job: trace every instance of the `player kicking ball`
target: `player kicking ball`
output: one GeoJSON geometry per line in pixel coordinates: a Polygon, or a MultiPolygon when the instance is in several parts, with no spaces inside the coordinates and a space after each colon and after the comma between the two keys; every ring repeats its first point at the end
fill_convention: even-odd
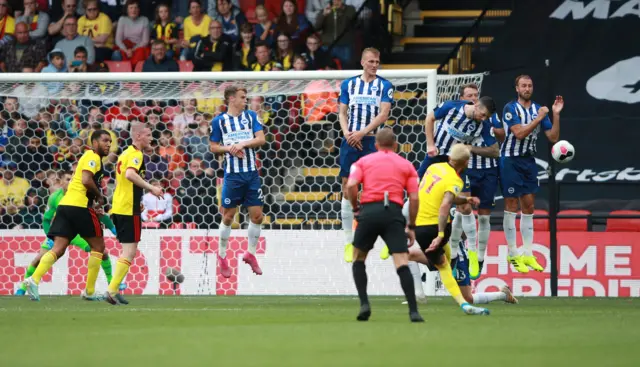
{"type": "Polygon", "coordinates": [[[231,226],[238,206],[243,205],[249,213],[250,221],[248,228],[248,250],[243,256],[243,261],[249,265],[255,274],[262,275],[262,271],[255,256],[260,235],[263,218],[263,197],[260,178],[256,161],[256,149],[265,144],[265,138],[262,123],[254,111],[246,110],[247,98],[247,89],[234,86],[225,88],[224,97],[228,111],[213,118],[210,142],[210,149],[214,154],[225,154],[225,163],[221,210],[222,218],[219,229],[218,266],[223,277],[229,278],[232,272],[227,260],[227,248],[231,231],[231,226]]]}
{"type": "Polygon", "coordinates": [[[419,185],[419,205],[415,231],[415,237],[420,247],[415,246],[409,247],[409,260],[424,264],[431,268],[435,267],[439,272],[442,282],[447,290],[465,313],[471,315],[488,315],[490,310],[473,306],[464,298],[456,280],[453,276],[449,260],[445,254],[445,249],[449,239],[451,231],[450,212],[452,205],[468,204],[477,205],[479,202],[478,198],[459,196],[464,184],[459,174],[467,167],[470,156],[469,148],[462,144],[457,144],[452,146],[449,152],[449,162],[436,163],[429,166],[419,185]]]}
{"type": "Polygon", "coordinates": [[[55,217],[47,234],[48,238],[53,239],[54,243],[52,249],[45,253],[42,257],[32,276],[25,280],[26,290],[32,300],[39,301],[40,297],[38,287],[43,275],[47,273],[56,261],[63,256],[72,239],[79,235],[86,240],[91,249],[88,265],[86,287],[82,294],[82,298],[88,300],[96,300],[95,285],[105,250],[102,228],[99,221],[96,208],[100,209],[105,201],[99,186],[104,173],[102,165],[102,158],[108,155],[111,144],[111,136],[107,131],[97,130],[92,134],[91,141],[92,149],[85,152],[80,159],[64,196],[60,201],[56,211],[55,217]]]}
{"type": "MultiPolygon", "coordinates": [[[[43,224],[45,235],[49,232],[51,225],[53,219],[60,202],[64,196],[66,192],[73,175],[73,172],[60,172],[58,176],[61,187],[50,196],[48,203],[48,210],[44,213],[43,224]]],[[[42,243],[40,251],[32,261],[27,270],[25,276],[25,280],[32,276],[40,262],[41,258],[53,247],[54,241],[48,238],[42,243]]],[[[102,258],[101,266],[104,272],[108,282],[110,282],[112,277],[112,268],[110,260],[106,251],[102,258]]],[[[88,253],[92,250],[86,240],[78,235],[71,240],[70,245],[75,246],[88,253]]],[[[115,235],[116,232],[113,222],[109,219],[108,215],[102,214],[98,220],[115,235]]],[[[25,295],[27,286],[24,281],[14,295],[20,296],[25,295]]]]}
{"type": "Polygon", "coordinates": [[[163,197],[162,189],[152,185],[144,180],[145,172],[145,166],[143,152],[151,143],[152,137],[151,131],[145,124],[135,123],[131,125],[130,134],[133,144],[121,153],[116,164],[116,185],[113,197],[111,215],[117,229],[116,237],[122,248],[121,256],[117,262],[114,276],[105,295],[105,301],[113,305],[126,304],[130,303],[119,293],[119,286],[126,276],[135,257],[141,237],[142,224],[141,217],[141,203],[144,189],[159,197],[163,197]]]}

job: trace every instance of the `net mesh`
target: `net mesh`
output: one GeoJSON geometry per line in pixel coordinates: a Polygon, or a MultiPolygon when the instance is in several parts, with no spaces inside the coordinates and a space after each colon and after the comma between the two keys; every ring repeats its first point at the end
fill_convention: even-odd
{"type": "MultiPolygon", "coordinates": [[[[73,170],[77,161],[88,145],[93,130],[108,129],[114,142],[111,152],[104,160],[105,176],[102,188],[110,198],[115,187],[114,168],[118,155],[131,141],[127,128],[135,121],[147,122],[152,128],[155,143],[145,151],[146,178],[157,180],[169,195],[148,208],[144,228],[175,230],[175,238],[169,240],[153,235],[150,240],[164,242],[149,245],[161,249],[157,255],[136,261],[127,279],[129,292],[171,294],[175,291],[162,275],[169,268],[182,268],[188,281],[200,280],[187,293],[236,294],[240,275],[235,267],[232,281],[215,280],[215,263],[211,243],[220,219],[218,212],[222,180],[222,158],[209,153],[210,120],[224,110],[222,97],[224,89],[231,84],[246,86],[249,93],[248,108],[257,111],[263,122],[267,143],[258,153],[265,205],[263,230],[313,230],[297,236],[301,241],[320,240],[331,250],[331,258],[339,261],[342,241],[340,217],[341,186],[338,176],[338,149],[341,136],[338,119],[339,79],[310,80],[245,81],[61,82],[0,83],[0,95],[3,101],[0,117],[0,149],[4,179],[0,185],[1,229],[14,231],[3,232],[3,251],[0,257],[0,294],[10,294],[21,280],[26,267],[43,240],[42,223],[48,197],[61,186],[57,174],[61,170],[73,170]],[[181,254],[186,248],[199,251],[206,258],[186,268],[181,254]],[[154,261],[156,281],[151,289],[147,283],[150,275],[142,270],[151,265],[141,261],[154,261]],[[198,230],[202,241],[194,243],[182,230],[198,230]]],[[[397,133],[401,155],[417,166],[425,154],[424,119],[427,113],[427,78],[389,78],[395,88],[394,103],[387,123],[397,133]]],[[[45,283],[57,276],[67,279],[65,288],[43,288],[43,292],[78,294],[83,290],[87,255],[76,249],[69,252],[67,273],[60,271],[43,279],[45,283]]],[[[458,98],[458,87],[467,83],[482,84],[482,74],[437,77],[437,102],[458,98]]],[[[232,228],[246,228],[248,220],[246,213],[238,213],[232,228]]],[[[114,257],[119,254],[110,234],[107,245],[114,257]]],[[[270,288],[265,285],[246,292],[260,292],[270,288]]],[[[315,293],[311,290],[301,289],[298,294],[315,293]]],[[[350,284],[345,283],[346,292],[353,293],[350,284]]],[[[238,251],[243,247],[239,236],[238,251]]],[[[307,263],[306,267],[320,268],[307,263]]]]}

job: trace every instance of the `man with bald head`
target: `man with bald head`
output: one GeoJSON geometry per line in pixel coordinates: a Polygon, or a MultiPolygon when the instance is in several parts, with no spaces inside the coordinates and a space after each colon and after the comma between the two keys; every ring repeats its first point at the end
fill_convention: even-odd
{"type": "Polygon", "coordinates": [[[39,72],[46,64],[46,47],[44,47],[44,42],[32,40],[29,34],[29,28],[26,23],[21,22],[15,25],[15,39],[9,43],[0,48],[0,67],[3,72],[17,73],[21,72],[25,67],[30,68],[35,68],[35,72],[39,72]]]}
{"type": "Polygon", "coordinates": [[[408,256],[407,235],[411,246],[415,240],[415,222],[418,209],[418,188],[417,173],[412,164],[395,153],[397,146],[396,137],[391,129],[386,128],[380,130],[376,135],[375,145],[377,152],[364,156],[351,165],[347,186],[349,200],[358,218],[358,224],[354,237],[354,248],[353,275],[360,300],[360,311],[357,317],[358,321],[367,321],[372,313],[367,294],[367,278],[365,262],[368,253],[373,247],[378,237],[382,237],[393,257],[394,264],[409,306],[409,314],[411,322],[420,322],[424,321],[418,312],[412,275],[408,267],[408,256]],[[406,191],[409,197],[409,224],[405,235],[406,220],[401,212],[406,191]],[[358,188],[361,183],[363,187],[360,203],[358,203],[358,188]]]}

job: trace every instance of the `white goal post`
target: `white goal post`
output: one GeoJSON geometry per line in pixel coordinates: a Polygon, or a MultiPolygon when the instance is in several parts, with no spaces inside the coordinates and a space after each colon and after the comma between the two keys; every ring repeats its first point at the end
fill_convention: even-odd
{"type": "MultiPolygon", "coordinates": [[[[129,143],[128,126],[135,121],[148,122],[153,128],[154,144],[147,152],[147,178],[158,180],[171,195],[171,203],[158,210],[147,208],[149,218],[165,214],[166,220],[146,222],[143,238],[149,241],[145,248],[154,254],[148,258],[155,264],[138,264],[128,277],[128,292],[139,294],[174,294],[181,289],[165,289],[163,275],[167,268],[196,263],[196,267],[182,270],[189,282],[182,294],[341,294],[356,294],[349,279],[338,279],[348,267],[341,259],[340,184],[338,177],[338,153],[341,136],[337,115],[339,88],[341,80],[360,74],[361,70],[331,71],[144,73],[42,73],[0,74],[0,170],[14,172],[13,188],[0,196],[0,265],[0,294],[11,294],[18,285],[30,258],[37,252],[44,237],[41,227],[47,198],[60,186],[55,173],[71,169],[86,147],[92,131],[101,128],[109,130],[114,140],[111,155],[104,160],[108,176],[102,187],[110,197],[114,186],[112,173],[116,155],[129,143]],[[210,119],[224,109],[222,99],[224,89],[231,84],[242,85],[248,89],[248,107],[257,111],[263,120],[267,144],[258,152],[265,204],[264,230],[270,242],[261,256],[265,273],[276,272],[281,276],[267,278],[284,284],[266,284],[237,270],[228,282],[216,277],[214,257],[206,255],[218,244],[204,250],[188,236],[215,244],[222,172],[220,159],[207,151],[210,119]],[[332,251],[315,265],[299,256],[318,256],[317,250],[301,249],[299,254],[277,251],[277,240],[290,252],[296,239],[301,247],[319,245],[323,252],[332,251]],[[313,279],[314,287],[296,286],[303,283],[290,279],[297,276],[313,279]],[[139,279],[155,277],[151,289],[139,279]],[[156,269],[152,274],[142,275],[144,267],[156,269]],[[284,274],[280,266],[288,266],[293,270],[284,274]]],[[[394,100],[387,126],[392,127],[398,136],[400,154],[418,166],[426,153],[424,126],[425,115],[440,102],[458,98],[459,87],[470,82],[482,87],[483,74],[438,75],[436,70],[379,70],[378,74],[394,84],[394,100]]],[[[84,279],[79,277],[87,254],[72,250],[65,258],[65,269],[44,280],[58,285],[42,287],[44,294],[79,294],[84,279]]],[[[379,284],[384,278],[371,277],[374,294],[402,294],[395,278],[388,284],[379,284]]],[[[438,277],[429,275],[424,285],[427,295],[441,294],[438,277]]],[[[372,271],[393,265],[378,259],[379,245],[371,255],[372,271]]],[[[247,223],[245,214],[239,213],[234,224],[241,236],[247,223]]],[[[119,250],[112,241],[107,242],[114,259],[119,250]]]]}

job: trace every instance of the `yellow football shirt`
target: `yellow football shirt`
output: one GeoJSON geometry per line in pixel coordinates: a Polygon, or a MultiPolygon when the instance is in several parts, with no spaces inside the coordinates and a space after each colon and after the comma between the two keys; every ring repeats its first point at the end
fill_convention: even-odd
{"type": "Polygon", "coordinates": [[[25,179],[20,177],[14,176],[12,182],[7,186],[4,181],[0,179],[0,203],[6,208],[13,206],[11,209],[7,209],[8,214],[17,214],[17,207],[22,206],[26,196],[30,188],[29,182],[25,179]]]}
{"type": "Polygon", "coordinates": [[[431,165],[423,177],[419,187],[419,209],[416,221],[417,226],[438,224],[439,210],[446,192],[451,192],[455,197],[461,192],[463,185],[463,181],[455,170],[450,164],[445,162],[431,165]]]}
{"type": "MultiPolygon", "coordinates": [[[[200,24],[196,26],[193,22],[193,20],[191,16],[186,17],[183,24],[183,34],[184,40],[191,42],[191,38],[199,34],[203,38],[209,37],[209,27],[211,20],[209,16],[205,14],[200,24]]],[[[190,44],[190,47],[195,47],[195,42],[190,44]]]]}
{"type": "Polygon", "coordinates": [[[105,14],[101,12],[97,18],[93,20],[89,20],[86,16],[82,16],[78,21],[78,34],[86,36],[92,39],[99,35],[110,34],[105,43],[105,48],[113,48],[114,44],[113,25],[111,19],[105,14]]]}
{"type": "Polygon", "coordinates": [[[88,192],[82,181],[82,177],[84,170],[92,173],[94,182],[99,189],[100,187],[100,181],[103,177],[104,173],[100,156],[92,150],[87,150],[82,156],[79,161],[70,183],[69,183],[67,191],[59,204],[61,206],[69,206],[82,207],[86,208],[92,206],[95,198],[93,194],[88,192]]]}
{"type": "Polygon", "coordinates": [[[134,146],[129,146],[118,158],[116,166],[116,187],[114,193],[111,214],[128,215],[140,214],[141,210],[140,206],[143,194],[143,189],[137,186],[125,177],[127,169],[135,169],[143,179],[145,176],[145,167],[143,153],[134,146]]]}

